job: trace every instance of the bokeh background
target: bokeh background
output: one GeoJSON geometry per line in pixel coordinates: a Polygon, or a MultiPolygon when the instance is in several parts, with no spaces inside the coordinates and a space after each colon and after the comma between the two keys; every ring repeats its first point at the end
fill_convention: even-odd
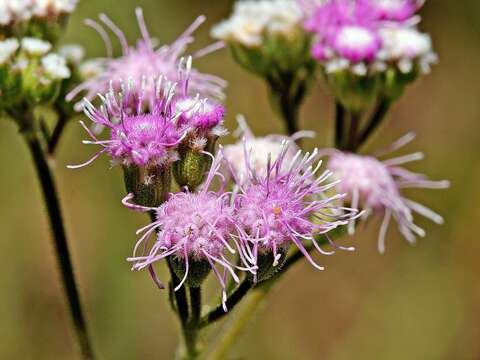
{"type": "MultiPolygon", "coordinates": [[[[419,137],[408,150],[423,150],[428,158],[412,167],[438,179],[449,178],[453,184],[449,191],[414,191],[411,195],[445,215],[446,225],[438,226],[419,220],[429,231],[416,247],[409,246],[392,227],[388,237],[387,252],[383,257],[377,253],[375,236],[379,223],[372,222],[351,241],[358,247],[356,253],[342,253],[320,259],[328,268],[321,274],[304,262],[295,267],[276,287],[232,350],[230,359],[354,359],[469,360],[480,359],[480,288],[478,280],[480,245],[478,230],[480,223],[480,90],[480,2],[476,0],[429,0],[423,11],[423,29],[432,33],[441,61],[432,74],[410,88],[397,104],[382,131],[370,144],[370,148],[382,146],[414,128],[419,137]]],[[[131,252],[136,229],[148,221],[142,215],[125,210],[119,203],[123,188],[120,169],[110,169],[105,157],[80,171],[66,170],[65,164],[81,162],[91,154],[92,148],[80,144],[83,133],[77,123],[71,122],[59,148],[57,175],[75,265],[95,342],[102,359],[173,359],[179,327],[167,304],[167,293],[159,292],[145,273],[131,273],[125,259],[131,252]]],[[[0,125],[0,252],[1,256],[0,287],[0,359],[72,359],[76,356],[50,244],[48,228],[37,183],[27,151],[13,124],[3,121],[0,125]]],[[[218,0],[83,0],[69,23],[64,42],[83,44],[89,56],[104,56],[103,45],[96,33],[82,24],[84,19],[105,11],[124,31],[132,42],[140,35],[134,17],[134,6],[143,6],[150,31],[163,42],[170,42],[188,26],[198,14],[206,14],[209,22],[198,31],[197,49],[209,43],[208,33],[211,25],[230,14],[231,2],[218,0]]],[[[269,106],[263,82],[237,67],[227,51],[221,51],[195,63],[202,70],[220,75],[229,81],[227,108],[229,129],[235,129],[235,114],[243,112],[258,135],[284,131],[269,106]]],[[[332,100],[319,83],[313,90],[303,109],[302,126],[318,132],[318,138],[307,146],[329,146],[332,124],[332,100]]]]}

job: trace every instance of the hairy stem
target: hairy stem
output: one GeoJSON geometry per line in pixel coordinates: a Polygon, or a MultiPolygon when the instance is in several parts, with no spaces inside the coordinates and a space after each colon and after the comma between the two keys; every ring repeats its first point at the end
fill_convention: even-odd
{"type": "Polygon", "coordinates": [[[29,148],[42,189],[43,195],[49,218],[51,228],[53,235],[54,245],[57,263],[61,276],[62,283],[69,309],[72,318],[77,339],[84,359],[93,359],[95,358],[93,349],[87,329],[87,325],[81,303],[78,289],[76,283],[65,231],[64,224],[54,178],[38,138],[33,131],[24,132],[24,137],[29,148]]]}

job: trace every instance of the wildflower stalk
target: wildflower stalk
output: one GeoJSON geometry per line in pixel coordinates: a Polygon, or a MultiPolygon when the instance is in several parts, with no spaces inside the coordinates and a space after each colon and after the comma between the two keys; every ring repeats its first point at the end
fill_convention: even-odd
{"type": "Polygon", "coordinates": [[[57,115],[58,113],[58,119],[55,127],[49,139],[48,144],[48,148],[47,150],[48,154],[53,155],[55,152],[58,146],[60,138],[64,131],[69,118],[68,117],[62,110],[58,110],[57,115]]]}
{"type": "Polygon", "coordinates": [[[355,148],[353,150],[360,148],[369,138],[373,133],[380,125],[387,114],[391,106],[392,102],[391,100],[382,97],[378,102],[375,110],[365,128],[361,133],[358,138],[355,148]]]}
{"type": "MultiPolygon", "coordinates": [[[[40,181],[43,195],[49,218],[51,230],[53,234],[54,246],[58,266],[61,276],[61,280],[68,305],[69,310],[72,317],[75,332],[82,355],[83,359],[95,359],[93,348],[91,342],[87,328],[87,324],[81,304],[80,297],[75,278],[69,250],[58,196],[52,170],[47,160],[37,135],[32,128],[22,128],[23,135],[30,151],[37,175],[40,181]]],[[[19,119],[19,123],[24,125],[33,123],[30,118],[23,120],[19,119]]],[[[30,114],[24,117],[34,116],[30,114]]]]}
{"type": "Polygon", "coordinates": [[[361,118],[361,113],[355,112],[351,112],[350,115],[350,124],[347,145],[346,143],[345,149],[349,151],[354,151],[357,147],[358,140],[357,136],[359,129],[361,118]]]}
{"type": "Polygon", "coordinates": [[[270,76],[266,79],[269,87],[270,95],[273,107],[279,114],[284,122],[287,130],[288,135],[292,135],[297,132],[299,128],[298,121],[300,107],[308,90],[308,84],[307,80],[297,79],[296,73],[286,73],[276,77],[270,76]]]}
{"type": "Polygon", "coordinates": [[[340,149],[343,145],[343,136],[345,125],[345,109],[342,104],[338,101],[336,101],[335,106],[335,147],[340,149]]]}

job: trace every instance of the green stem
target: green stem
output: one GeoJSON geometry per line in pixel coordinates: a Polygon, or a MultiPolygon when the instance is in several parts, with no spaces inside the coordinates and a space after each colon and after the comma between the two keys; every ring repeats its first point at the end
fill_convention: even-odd
{"type": "Polygon", "coordinates": [[[189,290],[190,295],[191,315],[191,323],[197,326],[200,320],[202,301],[202,297],[201,288],[199,287],[190,287],[189,290]]]}
{"type": "Polygon", "coordinates": [[[76,283],[65,231],[60,205],[52,172],[46,160],[44,152],[38,139],[32,130],[24,133],[24,137],[30,151],[41,186],[52,230],[57,263],[59,270],[61,274],[61,278],[70,313],[72,317],[75,331],[81,350],[84,359],[93,359],[95,358],[93,349],[87,329],[87,325],[81,303],[78,289],[76,283]]]}
{"type": "Polygon", "coordinates": [[[68,121],[68,117],[61,111],[59,111],[58,114],[58,120],[56,125],[50,137],[48,144],[48,148],[47,150],[48,154],[53,155],[58,147],[59,141],[68,121]]]}
{"type": "Polygon", "coordinates": [[[358,143],[357,136],[358,132],[361,118],[361,114],[352,112],[350,115],[350,126],[348,138],[348,141],[345,147],[346,150],[350,151],[354,151],[357,147],[357,141],[358,143]]]}
{"type": "Polygon", "coordinates": [[[304,81],[297,81],[294,74],[286,73],[275,77],[271,77],[267,79],[270,91],[270,95],[273,102],[274,107],[278,112],[284,121],[288,135],[290,136],[298,132],[299,128],[298,122],[300,106],[303,101],[307,91],[307,83],[304,81]]]}
{"type": "Polygon", "coordinates": [[[199,329],[199,325],[201,310],[201,287],[189,287],[190,305],[190,318],[188,322],[185,326],[183,330],[184,337],[187,354],[187,359],[196,359],[200,354],[197,346],[197,342],[199,329]]]}
{"type": "Polygon", "coordinates": [[[355,148],[352,150],[356,150],[364,144],[380,125],[387,114],[391,106],[392,102],[385,98],[380,99],[374,112],[370,120],[365,128],[361,133],[358,138],[355,148]]]}
{"type": "MultiPolygon", "coordinates": [[[[188,304],[186,294],[185,286],[183,285],[176,291],[172,291],[175,298],[175,303],[177,311],[181,324],[182,328],[184,328],[188,320],[189,315],[188,304]]],[[[167,262],[170,272],[172,283],[174,290],[180,282],[180,280],[175,273],[169,261],[167,262]]]]}

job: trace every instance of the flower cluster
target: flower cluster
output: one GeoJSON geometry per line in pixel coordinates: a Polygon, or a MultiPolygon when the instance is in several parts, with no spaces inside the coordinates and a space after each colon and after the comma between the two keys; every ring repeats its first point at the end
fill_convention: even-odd
{"type": "MultiPolygon", "coordinates": [[[[346,224],[360,214],[356,210],[334,205],[343,195],[327,196],[326,192],[336,186],[337,182],[325,183],[332,174],[329,170],[316,177],[322,163],[314,164],[318,157],[318,152],[303,154],[300,150],[292,159],[287,159],[288,143],[284,142],[281,150],[274,161],[269,153],[265,174],[261,175],[256,172],[247,153],[245,163],[247,180],[238,184],[240,191],[235,193],[225,192],[225,180],[220,170],[225,165],[223,148],[215,159],[205,182],[199,191],[172,194],[160,207],[142,207],[128,202],[134,197],[130,193],[124,200],[125,205],[136,210],[155,211],[157,220],[151,225],[139,230],[146,232],[136,244],[133,256],[128,260],[134,262],[134,270],[149,268],[154,275],[153,263],[167,257],[181,280],[176,289],[186,282],[191,286],[199,286],[211,267],[223,288],[224,307],[226,298],[225,277],[228,272],[237,283],[239,278],[235,270],[246,271],[254,283],[266,280],[279,270],[286,259],[286,254],[291,245],[297,247],[314,267],[323,270],[312,258],[306,247],[313,247],[323,254],[332,254],[318,246],[316,237],[346,224]],[[223,179],[220,191],[209,190],[216,175],[223,179]],[[149,238],[157,229],[157,239],[146,255],[149,238]],[[233,265],[234,261],[227,256],[238,254],[239,264],[233,265]],[[225,269],[223,275],[216,269],[217,264],[225,269]],[[144,253],[139,256],[136,251],[143,246],[144,253]],[[310,245],[304,245],[303,240],[309,241],[310,245]]],[[[232,166],[227,159],[226,166],[232,166]]]]}
{"type": "Polygon", "coordinates": [[[4,26],[14,24],[20,22],[27,21],[34,18],[58,17],[62,15],[69,14],[75,10],[78,0],[3,0],[0,3],[0,24],[4,26]]]}
{"type": "Polygon", "coordinates": [[[304,28],[316,36],[315,44],[312,51],[313,57],[319,61],[335,94],[346,107],[355,111],[361,111],[376,94],[383,92],[384,96],[394,98],[398,97],[406,84],[412,81],[420,74],[428,73],[432,64],[438,60],[433,50],[430,36],[419,31],[416,25],[420,19],[416,14],[423,2],[414,0],[328,0],[318,5],[309,4],[304,6],[307,17],[304,28]],[[358,88],[357,94],[347,88],[358,88]],[[358,94],[361,90],[365,94],[358,94]]]}
{"type": "Polygon", "coordinates": [[[296,75],[301,78],[300,82],[304,82],[312,74],[315,64],[310,55],[311,37],[303,30],[303,20],[304,16],[301,8],[296,0],[249,0],[235,2],[233,12],[230,18],[223,21],[212,28],[211,35],[215,38],[225,41],[229,46],[237,62],[249,71],[258,75],[266,77],[281,83],[286,81],[283,77],[296,75]]]}
{"type": "MultiPolygon", "coordinates": [[[[152,79],[161,75],[173,82],[182,83],[184,79],[177,77],[182,74],[178,72],[179,61],[185,52],[188,45],[194,41],[193,33],[205,20],[204,16],[199,17],[178,39],[171,44],[158,47],[155,40],[150,36],[145,23],[142,10],[137,7],[136,12],[138,24],[143,37],[137,41],[136,46],[130,46],[123,32],[104,14],[99,15],[100,21],[117,36],[121,44],[122,56],[116,58],[112,58],[112,45],[107,33],[101,24],[93,20],[86,20],[86,24],[95,29],[105,42],[108,58],[100,59],[94,63],[90,59],[89,66],[89,78],[83,83],[77,87],[67,96],[67,100],[73,100],[79,93],[86,92],[86,98],[91,100],[99,93],[107,92],[111,82],[116,91],[120,90],[121,82],[131,78],[137,83],[141,83],[145,77],[149,81],[145,97],[152,99],[156,95],[149,89],[153,89],[152,79]]],[[[193,68],[189,70],[189,95],[194,95],[198,94],[215,99],[223,99],[223,90],[226,85],[225,81],[213,75],[201,73],[193,68]]],[[[203,56],[220,48],[223,44],[216,43],[197,52],[193,57],[203,56]]],[[[76,107],[81,110],[81,102],[76,107]]]]}
{"type": "Polygon", "coordinates": [[[51,52],[52,46],[49,42],[35,38],[25,37],[20,40],[14,38],[10,38],[0,41],[0,79],[2,90],[2,96],[1,103],[3,108],[11,108],[17,104],[22,98],[27,102],[33,104],[45,103],[51,101],[56,98],[60,89],[61,83],[64,79],[70,78],[71,74],[71,70],[65,58],[57,53],[51,52]]]}
{"type": "MultiPolygon", "coordinates": [[[[240,189],[234,200],[238,220],[241,225],[239,237],[251,244],[255,264],[267,264],[276,271],[275,267],[286,260],[286,253],[291,245],[295,246],[316,269],[323,270],[324,268],[316,263],[311,256],[304,241],[309,243],[308,247],[315,249],[322,254],[332,254],[322,249],[317,243],[318,237],[345,224],[360,215],[357,210],[336,205],[337,200],[344,198],[345,194],[328,195],[328,190],[338,185],[335,181],[326,183],[333,173],[328,170],[317,176],[322,164],[317,148],[311,153],[303,153],[299,150],[293,158],[288,158],[289,149],[288,142],[283,141],[281,151],[275,159],[269,154],[264,174],[259,174],[254,167],[245,146],[245,164],[247,171],[247,179],[241,183],[237,180],[240,189]]],[[[255,275],[255,280],[261,281],[271,276],[271,271],[266,271],[259,266],[260,273],[255,275]]],[[[346,250],[354,249],[339,247],[346,250]]],[[[330,240],[327,234],[327,239],[335,246],[330,240]]]]}
{"type": "MultiPolygon", "coordinates": [[[[334,151],[329,159],[328,167],[341,181],[337,186],[338,191],[349,194],[344,200],[349,203],[355,208],[359,207],[367,211],[365,215],[374,214],[383,214],[383,221],[378,238],[378,248],[382,254],[385,250],[385,238],[388,226],[392,217],[397,221],[399,230],[410,243],[415,243],[415,235],[425,237],[425,231],[416,225],[413,220],[413,212],[420,214],[439,224],[443,223],[442,217],[424,206],[402,196],[401,190],[407,188],[420,188],[443,189],[449,187],[449,181],[429,181],[425,175],[413,173],[399,165],[424,158],[422,153],[415,153],[382,161],[372,156],[366,156],[334,151]]],[[[391,145],[389,149],[380,153],[383,155],[401,148],[415,138],[413,134],[408,134],[391,145]]],[[[350,234],[355,229],[353,220],[349,225],[350,234]]]]}
{"type": "Polygon", "coordinates": [[[401,71],[405,73],[412,71],[414,63],[421,65],[421,69],[426,71],[429,64],[435,60],[429,36],[418,31],[414,25],[417,20],[414,16],[420,6],[419,1],[409,0],[330,0],[314,9],[312,16],[307,19],[305,23],[306,29],[316,34],[317,38],[313,51],[314,57],[325,64],[328,73],[348,69],[357,74],[363,76],[369,71],[382,71],[390,64],[398,66],[401,71]],[[404,64],[408,61],[412,64],[408,67],[404,64]]]}
{"type": "Polygon", "coordinates": [[[221,22],[212,29],[212,36],[229,42],[241,44],[246,47],[258,47],[262,46],[266,37],[275,36],[283,37],[287,39],[294,39],[301,31],[301,24],[303,17],[302,11],[296,1],[292,0],[271,0],[251,1],[235,2],[232,16],[228,19],[221,22]]]}
{"type": "Polygon", "coordinates": [[[84,164],[69,167],[76,168],[88,165],[103,153],[108,153],[115,164],[120,164],[124,168],[127,191],[135,193],[137,203],[150,205],[162,203],[170,189],[171,165],[177,162],[174,173],[180,186],[194,187],[203,181],[208,157],[203,153],[216,138],[224,133],[222,126],[224,111],[222,105],[210,103],[207,99],[192,98],[188,96],[189,75],[191,71],[191,59],[181,59],[178,77],[182,79],[182,83],[172,83],[162,76],[151,79],[144,77],[141,84],[136,84],[134,78],[120,85],[123,90],[117,95],[112,82],[108,93],[99,96],[103,103],[98,109],[86,98],[84,110],[95,126],[105,127],[110,130],[110,139],[100,141],[91,130],[81,123],[93,140],[84,143],[99,145],[103,148],[84,164]],[[183,89],[181,95],[177,93],[179,88],[183,89]],[[184,168],[190,172],[184,176],[184,168]]]}
{"type": "Polygon", "coordinates": [[[36,36],[54,42],[59,38],[61,29],[66,17],[75,10],[78,0],[2,0],[0,3],[0,34],[10,36],[14,35],[29,36],[36,36]]]}

